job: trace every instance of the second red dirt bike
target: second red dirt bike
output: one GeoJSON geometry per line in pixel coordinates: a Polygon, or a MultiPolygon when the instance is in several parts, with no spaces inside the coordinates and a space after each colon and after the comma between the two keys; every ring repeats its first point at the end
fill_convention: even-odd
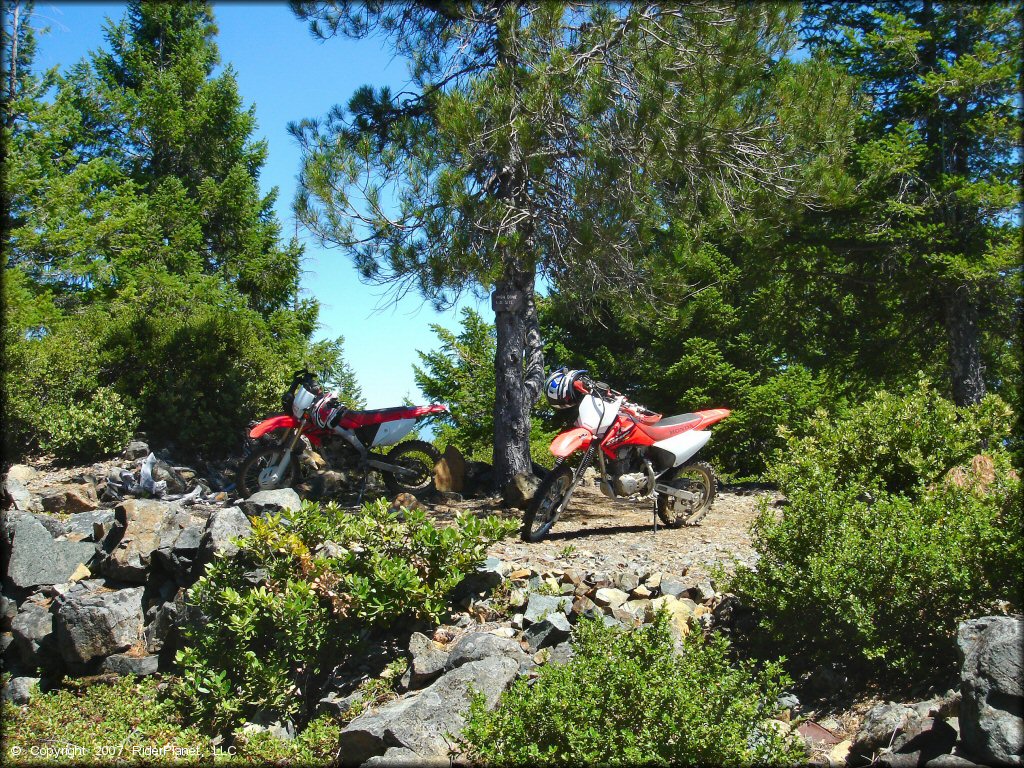
{"type": "Polygon", "coordinates": [[[249,437],[257,441],[273,435],[272,443],[257,446],[239,467],[236,476],[237,491],[245,498],[255,492],[293,486],[298,480],[300,459],[307,442],[317,451],[327,444],[342,456],[340,469],[355,469],[363,473],[363,485],[370,470],[379,470],[390,492],[422,493],[432,487],[434,469],[441,456],[434,446],[421,440],[399,441],[415,428],[417,420],[448,410],[444,405],[406,406],[373,410],[346,410],[324,393],[312,374],[303,370],[296,374],[288,391],[283,398],[284,413],[267,418],[250,428],[249,437]],[[375,452],[375,448],[397,444],[386,455],[375,452]]]}
{"type": "Polygon", "coordinates": [[[710,464],[690,461],[711,437],[705,428],[730,415],[730,410],[722,408],[698,411],[666,418],[629,400],[605,384],[591,380],[585,372],[563,368],[551,375],[544,386],[547,400],[556,409],[579,408],[576,426],[558,435],[549,448],[557,458],[556,466],[544,479],[526,510],[521,533],[523,541],[536,542],[546,536],[567,506],[573,493],[596,458],[600,490],[607,496],[616,501],[653,495],[656,514],[667,527],[698,524],[708,513],[717,491],[717,479],[710,464]],[[567,460],[579,451],[583,457],[574,469],[567,460]]]}

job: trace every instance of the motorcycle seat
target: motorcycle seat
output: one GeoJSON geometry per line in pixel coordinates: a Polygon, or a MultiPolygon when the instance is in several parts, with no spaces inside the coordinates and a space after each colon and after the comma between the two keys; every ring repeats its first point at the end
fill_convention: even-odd
{"type": "Polygon", "coordinates": [[[667,439],[686,431],[693,429],[701,429],[729,416],[731,412],[727,409],[719,408],[672,416],[661,420],[651,425],[643,424],[638,424],[639,428],[656,442],[667,439]]]}
{"type": "Polygon", "coordinates": [[[346,411],[337,424],[346,429],[351,429],[405,419],[414,419],[446,410],[444,406],[435,405],[427,406],[402,406],[380,409],[357,411],[346,411]]]}
{"type": "Polygon", "coordinates": [[[664,418],[652,424],[646,424],[642,423],[638,425],[640,429],[656,441],[664,440],[691,428],[703,420],[700,415],[693,413],[687,413],[664,418]]]}

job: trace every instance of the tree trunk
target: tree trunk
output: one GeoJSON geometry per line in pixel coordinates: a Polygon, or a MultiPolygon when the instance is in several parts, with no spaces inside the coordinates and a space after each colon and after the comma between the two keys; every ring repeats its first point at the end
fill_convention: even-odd
{"type": "Polygon", "coordinates": [[[518,473],[531,471],[530,442],[530,410],[539,395],[544,376],[542,351],[534,297],[535,276],[533,272],[507,270],[506,277],[497,284],[495,293],[499,296],[515,295],[519,299],[508,309],[495,304],[496,348],[495,366],[496,386],[493,460],[495,485],[500,491],[518,473]]]}
{"type": "Polygon", "coordinates": [[[946,323],[950,372],[954,401],[959,406],[971,405],[980,401],[986,393],[982,372],[978,326],[978,316],[977,305],[971,292],[965,285],[948,292],[946,302],[946,323]]]}

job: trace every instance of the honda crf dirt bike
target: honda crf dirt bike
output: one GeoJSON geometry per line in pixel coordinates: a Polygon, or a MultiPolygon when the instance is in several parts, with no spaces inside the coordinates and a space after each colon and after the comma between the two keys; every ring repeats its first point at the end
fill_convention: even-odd
{"type": "Polygon", "coordinates": [[[549,448],[557,459],[555,468],[545,477],[525,513],[521,534],[523,541],[536,542],[546,536],[565,509],[588,468],[596,461],[599,486],[603,494],[616,501],[632,502],[639,497],[654,497],[656,516],[668,527],[698,524],[708,513],[717,492],[717,477],[709,464],[691,461],[711,436],[706,428],[730,415],[730,410],[723,408],[699,411],[665,418],[629,400],[603,383],[591,381],[583,372],[563,368],[550,376],[545,384],[545,393],[550,404],[557,409],[578,407],[577,426],[559,434],[549,448]],[[573,469],[568,459],[580,451],[583,457],[573,469]]]}
{"type": "Polygon", "coordinates": [[[258,491],[289,487],[297,483],[300,460],[307,442],[317,452],[326,446],[339,449],[341,469],[356,469],[363,473],[363,490],[370,470],[379,470],[390,492],[420,493],[432,487],[434,469],[441,456],[434,446],[424,441],[412,440],[400,443],[384,455],[373,449],[396,444],[413,429],[418,419],[448,411],[444,405],[407,406],[359,411],[335,407],[326,416],[322,411],[326,398],[314,376],[306,371],[299,371],[294,377],[290,388],[283,397],[283,413],[262,420],[248,431],[250,439],[261,440],[272,434],[272,441],[254,449],[239,467],[236,478],[239,494],[244,498],[258,491]]]}

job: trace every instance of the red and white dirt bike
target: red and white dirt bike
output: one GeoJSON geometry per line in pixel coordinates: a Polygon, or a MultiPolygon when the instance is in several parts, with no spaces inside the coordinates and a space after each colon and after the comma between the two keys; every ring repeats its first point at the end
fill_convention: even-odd
{"type": "Polygon", "coordinates": [[[250,439],[258,440],[274,433],[280,433],[271,443],[254,448],[235,474],[239,495],[246,497],[258,491],[289,487],[297,483],[300,460],[307,440],[314,450],[320,450],[326,445],[335,449],[333,453],[340,456],[340,469],[362,471],[364,488],[368,472],[378,470],[390,492],[422,493],[432,486],[435,465],[442,456],[432,444],[418,440],[403,441],[383,456],[372,449],[397,443],[413,429],[417,420],[447,410],[444,405],[406,406],[364,411],[331,409],[335,417],[317,410],[326,408],[324,394],[314,376],[305,370],[295,374],[290,390],[283,397],[284,412],[257,423],[249,432],[250,439]]]}
{"type": "Polygon", "coordinates": [[[577,426],[558,435],[549,448],[558,460],[554,469],[545,477],[525,513],[521,534],[523,541],[536,542],[546,536],[567,506],[575,490],[596,457],[599,486],[604,494],[614,500],[632,503],[636,498],[654,496],[656,514],[666,526],[696,525],[708,513],[717,492],[717,479],[710,464],[690,461],[709,439],[710,434],[705,428],[730,415],[730,410],[723,408],[699,411],[665,418],[629,400],[603,383],[591,381],[583,372],[563,368],[551,375],[544,386],[547,399],[556,410],[578,406],[577,426]],[[574,469],[567,460],[578,451],[584,454],[574,469]]]}

